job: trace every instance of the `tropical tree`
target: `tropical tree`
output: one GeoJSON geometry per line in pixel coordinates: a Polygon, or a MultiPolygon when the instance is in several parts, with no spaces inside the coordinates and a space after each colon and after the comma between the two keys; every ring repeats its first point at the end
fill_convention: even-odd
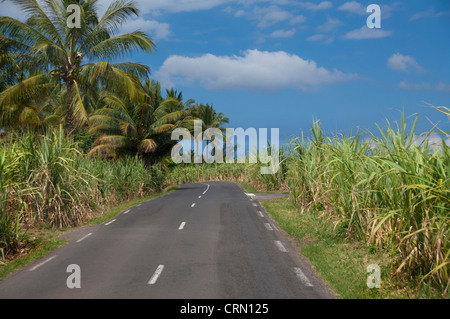
{"type": "MultiPolygon", "coordinates": [[[[211,128],[215,128],[220,130],[224,133],[225,129],[222,125],[229,122],[229,118],[225,116],[223,112],[217,113],[213,106],[214,105],[204,104],[200,104],[193,107],[192,115],[197,119],[202,121],[202,125],[201,132],[202,135],[207,130],[211,128]]],[[[199,156],[198,151],[199,136],[194,136],[196,143],[196,155],[199,156]]],[[[210,142],[207,142],[206,149],[208,155],[208,146],[210,142]]]]}
{"type": "Polygon", "coordinates": [[[20,105],[28,105],[33,99],[46,98],[56,85],[61,85],[65,91],[64,112],[64,119],[66,126],[66,132],[71,134],[74,129],[88,123],[89,117],[83,102],[83,96],[96,86],[100,86],[102,90],[113,91],[117,94],[126,94],[133,97],[140,94],[141,79],[149,75],[149,66],[128,62],[112,62],[136,50],[151,53],[155,46],[148,34],[140,31],[122,34],[118,34],[119,28],[128,18],[139,15],[139,11],[133,1],[116,0],[111,3],[102,17],[98,19],[97,10],[97,0],[43,0],[43,6],[36,0],[9,0],[20,7],[26,17],[25,22],[9,17],[0,17],[0,67],[7,69],[10,83],[0,94],[1,125],[5,126],[18,118],[11,115],[10,109],[20,105]],[[77,5],[80,10],[80,27],[71,27],[68,23],[68,19],[72,12],[67,10],[69,5],[77,5]]]}
{"type": "Polygon", "coordinates": [[[103,96],[105,107],[97,110],[90,116],[91,126],[89,132],[93,134],[99,134],[92,149],[87,155],[99,155],[114,158],[126,155],[137,155],[144,160],[148,167],[170,154],[172,147],[178,142],[171,139],[171,133],[174,128],[186,126],[190,122],[189,112],[179,100],[169,97],[163,100],[158,94],[160,86],[158,82],[147,80],[143,86],[143,94],[135,98],[126,97],[110,94],[103,96]]]}

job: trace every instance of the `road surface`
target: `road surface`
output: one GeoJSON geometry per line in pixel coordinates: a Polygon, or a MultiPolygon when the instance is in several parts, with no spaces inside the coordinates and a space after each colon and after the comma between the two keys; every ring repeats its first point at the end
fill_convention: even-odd
{"type": "Polygon", "coordinates": [[[81,228],[69,233],[68,243],[11,275],[0,282],[0,298],[115,298],[212,299],[335,298],[333,294],[267,215],[258,202],[245,194],[238,184],[225,182],[210,182],[182,185],[179,189],[162,197],[136,205],[103,224],[81,228]]]}

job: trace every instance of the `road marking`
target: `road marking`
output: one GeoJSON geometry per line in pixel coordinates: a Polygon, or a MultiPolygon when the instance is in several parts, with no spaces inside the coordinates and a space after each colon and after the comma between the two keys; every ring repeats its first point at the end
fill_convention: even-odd
{"type": "Polygon", "coordinates": [[[199,200],[202,196],[200,196],[202,195],[198,196],[199,200]]]}
{"type": "Polygon", "coordinates": [[[138,204],[134,207],[138,207],[141,206],[141,202],[140,204],[138,204]]]}
{"type": "Polygon", "coordinates": [[[195,203],[194,203],[190,206],[193,207],[195,206],[195,203]]]}
{"type": "Polygon", "coordinates": [[[179,227],[178,229],[181,230],[183,229],[186,223],[187,222],[182,222],[179,227]]]}
{"type": "Polygon", "coordinates": [[[111,224],[117,220],[115,219],[111,220],[110,222],[103,224],[106,226],[110,225],[111,224]]]}
{"type": "Polygon", "coordinates": [[[130,212],[130,209],[126,210],[123,214],[126,214],[130,212]]]}
{"type": "Polygon", "coordinates": [[[255,203],[251,204],[255,207],[257,207],[257,203],[255,203]]]}
{"type": "Polygon", "coordinates": [[[281,252],[287,252],[287,251],[283,244],[279,241],[275,241],[275,244],[281,252]]]}
{"type": "Polygon", "coordinates": [[[272,231],[273,231],[273,230],[272,226],[268,223],[265,223],[265,226],[267,230],[272,231]]]}
{"type": "Polygon", "coordinates": [[[148,283],[148,284],[152,285],[155,284],[162,272],[164,268],[164,265],[159,265],[154,273],[150,279],[148,283]]]}
{"type": "Polygon", "coordinates": [[[76,241],[77,243],[80,242],[88,237],[94,233],[90,233],[88,234],[76,241]]]}
{"type": "Polygon", "coordinates": [[[248,196],[251,197],[255,196],[255,194],[251,193],[244,193],[248,196]]]}
{"type": "Polygon", "coordinates": [[[258,211],[258,213],[260,217],[264,217],[263,213],[261,212],[263,211],[258,211]]]}
{"type": "Polygon", "coordinates": [[[53,256],[42,262],[33,267],[34,268],[29,269],[29,271],[33,271],[37,269],[37,268],[42,266],[56,257],[58,256],[56,255],[53,256]]]}
{"type": "Polygon", "coordinates": [[[209,190],[210,186],[209,184],[205,184],[207,185],[207,189],[203,192],[203,195],[209,190]]]}
{"type": "Polygon", "coordinates": [[[307,277],[302,271],[300,268],[296,267],[295,266],[294,270],[297,277],[304,285],[309,287],[313,287],[313,286],[307,277]]]}

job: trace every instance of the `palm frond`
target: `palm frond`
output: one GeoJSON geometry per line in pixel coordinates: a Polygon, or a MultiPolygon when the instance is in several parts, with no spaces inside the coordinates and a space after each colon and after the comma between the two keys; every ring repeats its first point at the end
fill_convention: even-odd
{"type": "Polygon", "coordinates": [[[50,41],[50,39],[44,36],[41,32],[29,25],[19,20],[9,17],[4,16],[0,18],[0,34],[13,39],[20,39],[20,43],[27,45],[31,45],[37,41],[50,41]]]}
{"type": "Polygon", "coordinates": [[[150,153],[155,151],[156,150],[158,145],[157,144],[153,139],[145,139],[141,141],[138,147],[138,151],[141,153],[150,153]]]}
{"type": "Polygon", "coordinates": [[[131,53],[136,50],[141,50],[145,52],[151,53],[155,46],[151,39],[148,35],[143,32],[139,31],[128,33],[115,36],[104,40],[98,43],[90,49],[89,54],[92,57],[96,59],[111,59],[120,58],[126,55],[131,53]]]}
{"type": "Polygon", "coordinates": [[[10,86],[0,93],[0,110],[6,105],[20,104],[27,101],[35,99],[35,98],[44,95],[48,87],[48,82],[51,80],[49,74],[38,74],[30,77],[17,84],[10,86]]]}
{"type": "Polygon", "coordinates": [[[109,156],[113,156],[122,148],[127,148],[130,142],[129,139],[121,135],[104,135],[97,138],[94,142],[94,146],[91,151],[86,155],[90,156],[97,155],[109,156]]]}
{"type": "Polygon", "coordinates": [[[89,123],[89,117],[87,112],[84,106],[83,102],[78,85],[76,81],[74,81],[75,93],[75,97],[74,101],[73,106],[74,124],[75,122],[76,127],[80,127],[84,125],[89,123]]]}
{"type": "Polygon", "coordinates": [[[39,4],[37,0],[9,0],[19,6],[24,13],[29,17],[25,23],[40,30],[40,33],[45,34],[49,40],[56,42],[63,47],[63,40],[56,27],[43,9],[39,4]]]}
{"type": "Polygon", "coordinates": [[[122,62],[120,63],[111,63],[111,66],[115,68],[119,69],[133,75],[134,76],[138,78],[146,78],[149,76],[150,72],[150,67],[145,65],[140,64],[131,62],[122,62]]]}
{"type": "Polygon", "coordinates": [[[115,1],[111,3],[101,19],[92,29],[88,35],[84,39],[80,46],[79,50],[85,51],[89,52],[91,48],[100,42],[109,38],[111,34],[115,34],[119,28],[129,17],[138,15],[139,11],[135,5],[134,1],[125,1],[121,0],[119,1],[115,1]]]}

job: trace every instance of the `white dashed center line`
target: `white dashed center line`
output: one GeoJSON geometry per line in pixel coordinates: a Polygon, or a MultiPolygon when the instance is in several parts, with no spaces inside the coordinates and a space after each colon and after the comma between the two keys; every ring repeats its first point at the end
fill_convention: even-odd
{"type": "Polygon", "coordinates": [[[88,234],[76,241],[78,243],[85,239],[94,233],[90,233],[88,234]]]}
{"type": "Polygon", "coordinates": [[[111,220],[110,222],[103,224],[106,226],[110,225],[111,224],[117,220],[115,219],[111,220]]]}
{"type": "Polygon", "coordinates": [[[162,272],[164,268],[164,265],[159,265],[147,284],[151,285],[155,284],[162,272]]]}
{"type": "Polygon", "coordinates": [[[209,184],[206,184],[207,186],[206,190],[203,192],[203,195],[209,190],[210,186],[209,184]]]}

